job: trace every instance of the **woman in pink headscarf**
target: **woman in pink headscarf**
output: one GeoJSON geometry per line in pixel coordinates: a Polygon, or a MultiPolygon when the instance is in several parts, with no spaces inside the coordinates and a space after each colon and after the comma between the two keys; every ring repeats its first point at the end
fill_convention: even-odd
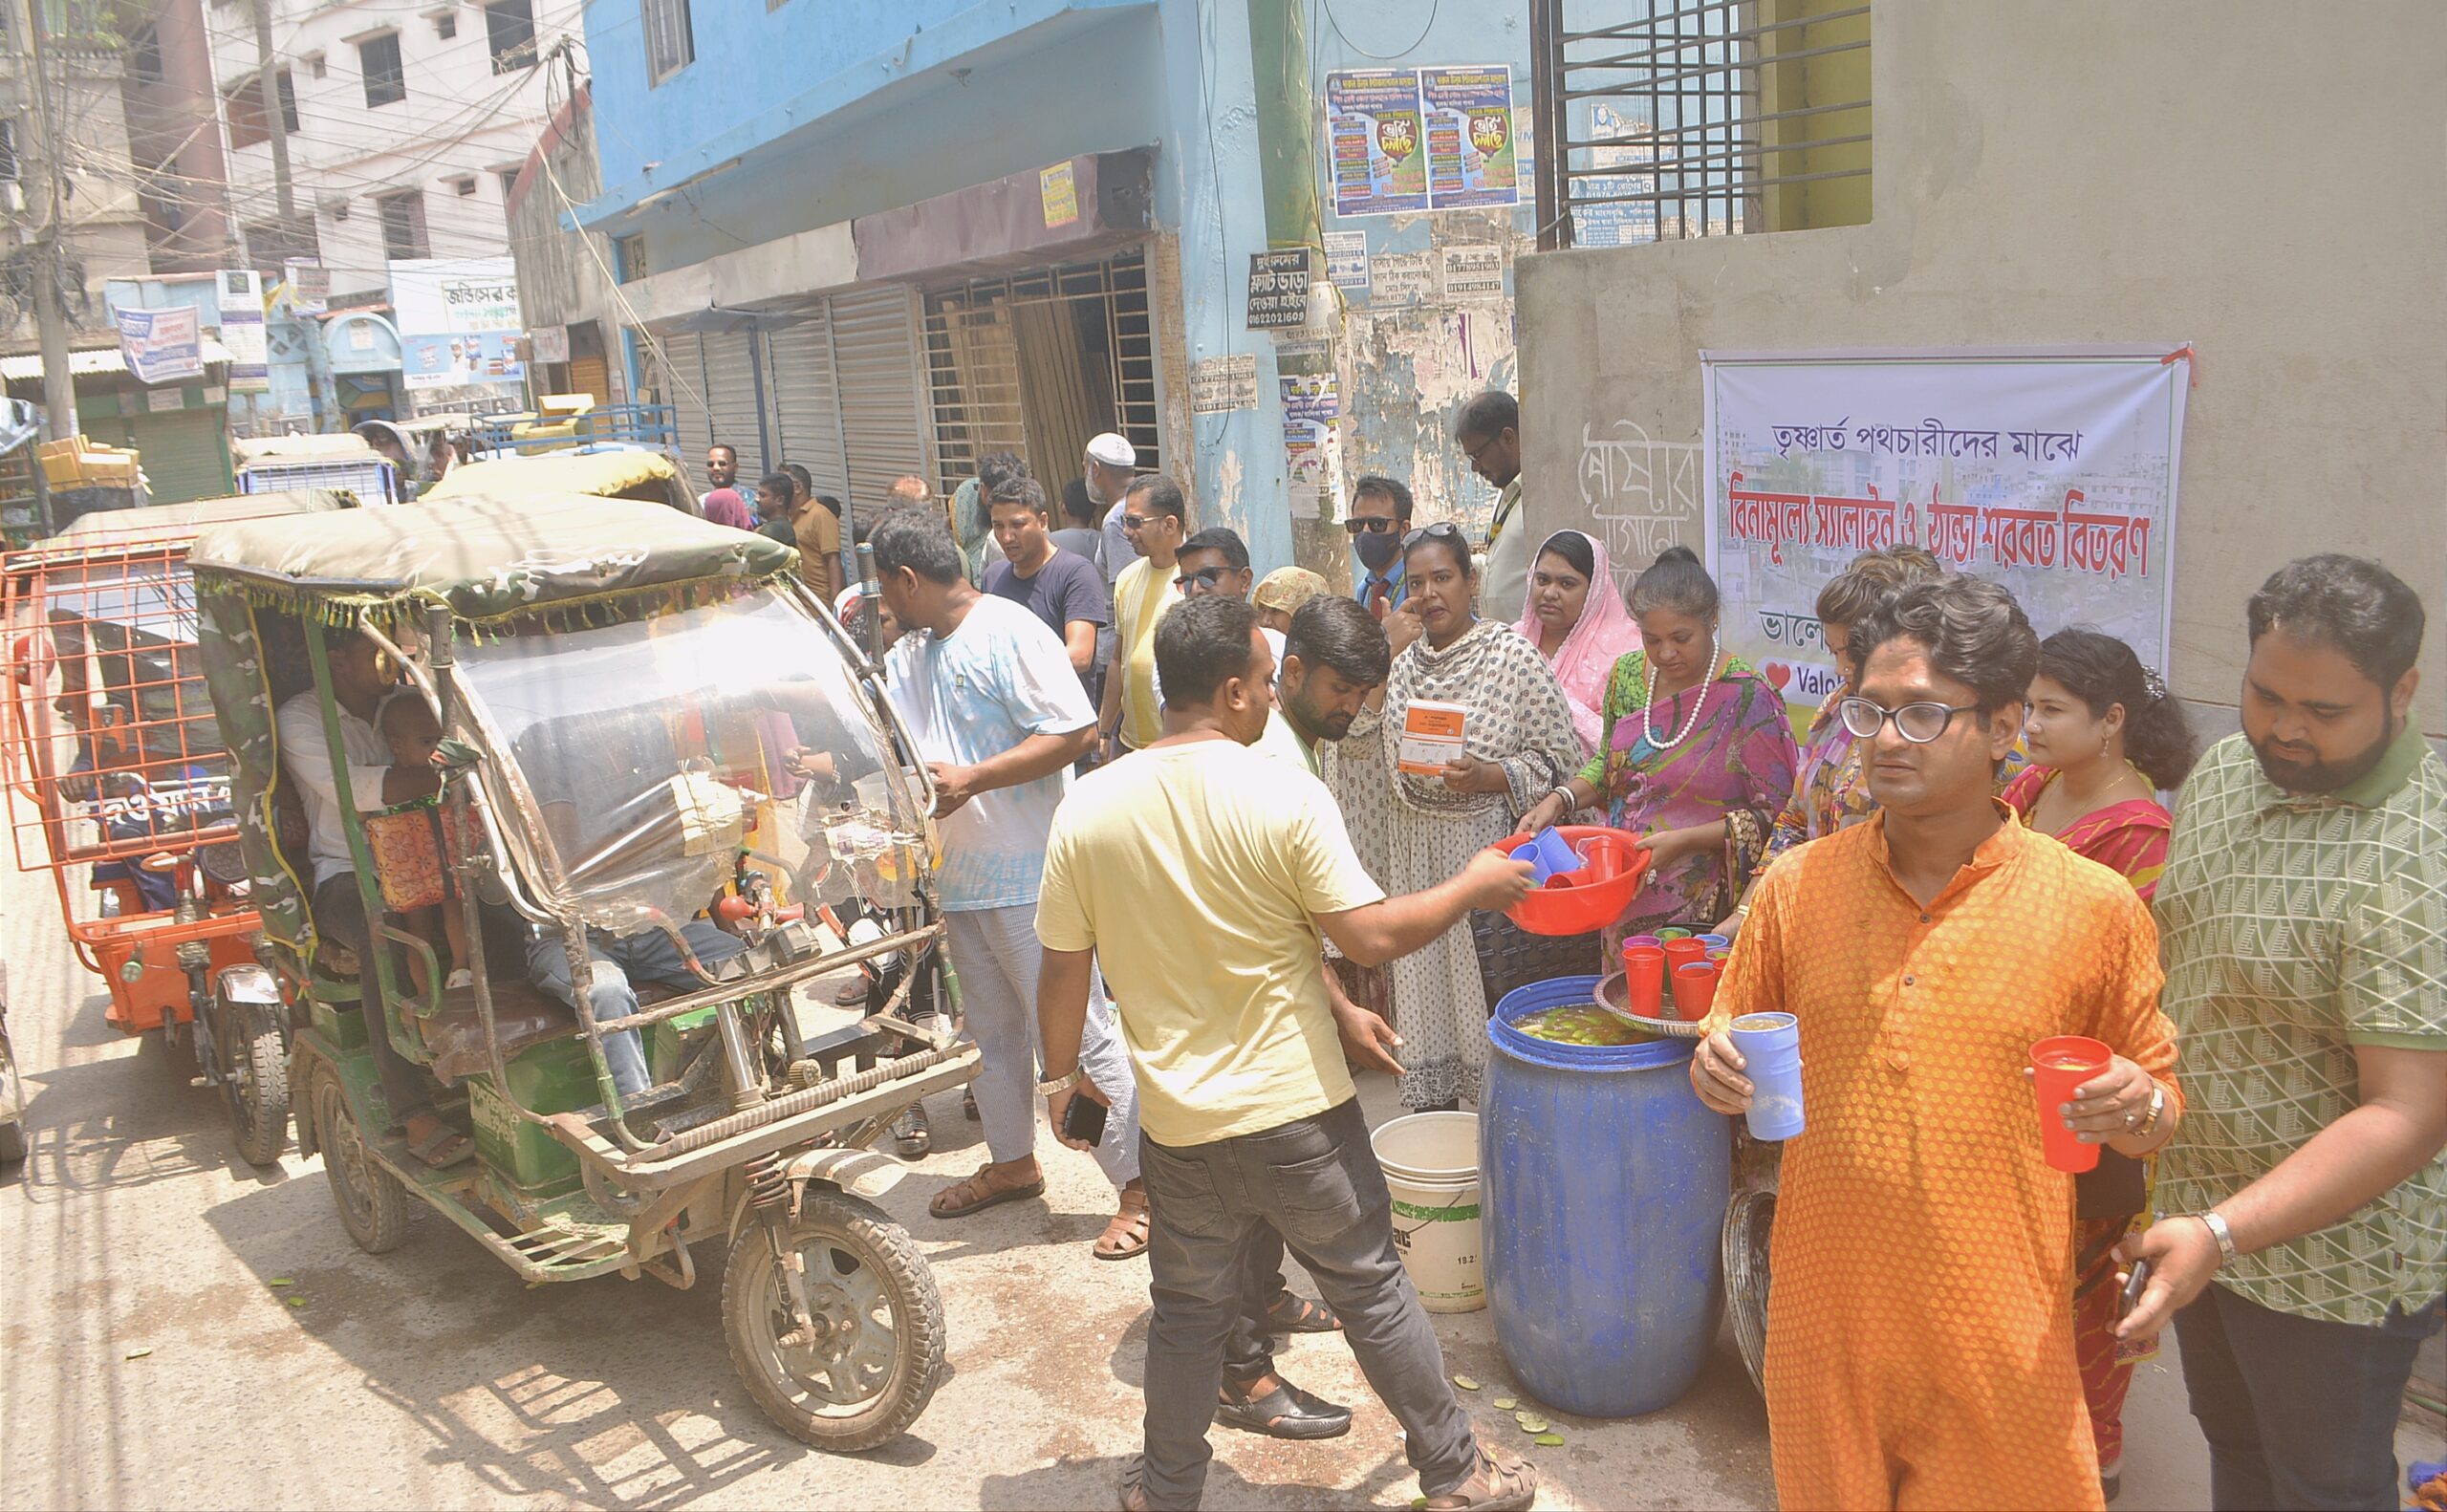
{"type": "Polygon", "coordinates": [[[1563,529],[1545,541],[1531,566],[1518,632],[1538,646],[1569,698],[1574,727],[1585,752],[1595,752],[1603,734],[1602,705],[1610,673],[1618,658],[1641,646],[1639,631],[1615,589],[1606,547],[1585,532],[1563,529]]]}
{"type": "Polygon", "coordinates": [[[752,532],[756,527],[755,519],[741,494],[734,488],[723,486],[712,489],[705,495],[702,505],[703,515],[707,521],[752,532]]]}

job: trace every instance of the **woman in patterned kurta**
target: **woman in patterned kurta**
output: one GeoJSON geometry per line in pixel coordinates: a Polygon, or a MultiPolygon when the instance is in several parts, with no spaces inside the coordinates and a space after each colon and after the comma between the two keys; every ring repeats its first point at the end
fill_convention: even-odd
{"type": "Polygon", "coordinates": [[[1948,707],[1931,742],[1912,745],[1890,724],[1869,745],[1883,807],[1876,817],[1792,852],[1768,870],[1728,967],[1692,1076],[1713,1107],[1741,1105],[1722,1028],[1750,1012],[1796,1015],[1807,1130],[1786,1149],[1772,1243],[1765,1377],[1779,1500],[1787,1508],[2104,1506],[2068,1319],[2073,1278],[2073,1178],[2046,1164],[2026,1067],[2035,1041],[2070,1033],[2103,1040],[2119,1059],[2090,1085],[2110,1093],[2074,1105],[2087,1134],[2141,1155],[2161,1145],[2180,1119],[2173,1030],[2155,1003],[2162,980],[2149,911],[2121,879],[1983,805],[2038,651],[2025,620],[1995,585],[1960,579],[1913,588],[1869,626],[1884,641],[1869,654],[1860,698],[1888,712],[1924,702],[1948,707]],[[1996,662],[1977,687],[1935,669],[1996,662]]]}
{"type": "MultiPolygon", "coordinates": [[[[1394,634],[1419,636],[1395,658],[1380,710],[1363,710],[1343,741],[1327,745],[1328,781],[1342,802],[1355,849],[1378,884],[1397,896],[1439,885],[1456,874],[1477,853],[1512,833],[1516,816],[1552,788],[1580,759],[1569,702],[1537,648],[1505,623],[1475,618],[1467,609],[1473,580],[1464,538],[1417,532],[1404,559],[1409,596],[1395,614],[1394,634]],[[1465,761],[1436,778],[1397,772],[1394,757],[1410,705],[1422,700],[1465,705],[1465,761]]],[[[1401,1097],[1406,1108],[1428,1109],[1476,1099],[1487,1047],[1488,1007],[1472,929],[1465,919],[1424,947],[1391,963],[1391,1001],[1403,1043],[1401,1097]]]]}
{"type": "MultiPolygon", "coordinates": [[[[2043,643],[2040,675],[2032,680],[2025,738],[2034,763],[2004,790],[2003,800],[2025,823],[2125,876],[2144,902],[2151,900],[2167,857],[2174,818],[2155,793],[2178,788],[2194,763],[2195,745],[2178,705],[2123,641],[2097,632],[2078,629],[2057,633],[2043,643]]],[[[2113,1336],[2119,1311],[2113,1249],[2148,1206],[2149,1177],[2142,1164],[2106,1150],[2097,1170],[2076,1177],[2077,1249],[2074,1316],[2075,1346],[2104,1484],[2117,1486],[2123,1433],[2121,1413],[2135,1363],[2155,1354],[2155,1337],[2120,1342],[2113,1336]]]]}

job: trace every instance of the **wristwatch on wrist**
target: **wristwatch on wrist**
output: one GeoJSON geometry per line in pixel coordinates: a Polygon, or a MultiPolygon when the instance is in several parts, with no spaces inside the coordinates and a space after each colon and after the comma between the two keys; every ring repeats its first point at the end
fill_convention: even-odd
{"type": "Polygon", "coordinates": [[[2133,1137],[2149,1137],[2158,1125],[2166,1105],[2166,1094],[2164,1085],[2154,1081],[2151,1098],[2144,1115],[2130,1132],[2133,1137]]]}
{"type": "Polygon", "coordinates": [[[1035,1094],[1040,1097],[1050,1097],[1073,1089],[1084,1079],[1084,1068],[1075,1067],[1072,1070],[1061,1076],[1035,1084],[1035,1094]]]}
{"type": "Polygon", "coordinates": [[[2238,1259],[2238,1251],[2225,1220],[2214,1210],[2196,1215],[2215,1239],[2220,1253],[2221,1264],[2230,1264],[2238,1259]]]}

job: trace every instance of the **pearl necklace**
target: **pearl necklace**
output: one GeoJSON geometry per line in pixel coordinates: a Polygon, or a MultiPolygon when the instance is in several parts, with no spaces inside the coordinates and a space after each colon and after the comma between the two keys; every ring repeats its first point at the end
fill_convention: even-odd
{"type": "Polygon", "coordinates": [[[1663,751],[1678,747],[1694,729],[1704,702],[1704,689],[1715,680],[1720,649],[1719,638],[1712,635],[1711,659],[1706,676],[1692,689],[1696,695],[1693,708],[1672,741],[1661,743],[1657,741],[1653,731],[1651,720],[1655,704],[1654,700],[1642,708],[1642,738],[1654,750],[1663,751]]]}

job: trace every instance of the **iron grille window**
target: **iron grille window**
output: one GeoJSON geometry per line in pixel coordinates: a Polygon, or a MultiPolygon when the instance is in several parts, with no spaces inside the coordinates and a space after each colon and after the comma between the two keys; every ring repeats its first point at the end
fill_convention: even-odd
{"type": "Polygon", "coordinates": [[[368,107],[378,107],[403,100],[406,97],[403,63],[399,33],[391,32],[364,40],[358,44],[365,102],[368,107]]]}
{"type": "Polygon", "coordinates": [[[382,197],[378,201],[386,258],[396,260],[422,259],[430,256],[423,195],[420,189],[382,197]]]}
{"type": "Polygon", "coordinates": [[[641,0],[643,24],[651,83],[658,85],[692,62],[695,56],[689,0],[641,0]]]}
{"type": "Polygon", "coordinates": [[[493,74],[502,75],[533,65],[537,60],[536,35],[531,0],[496,0],[485,9],[493,74]]]}
{"type": "Polygon", "coordinates": [[[1538,154],[1540,246],[1594,246],[1866,223],[1870,216],[1870,5],[1815,0],[1531,0],[1533,79],[1539,136],[1565,150],[1538,154]]]}
{"type": "Polygon", "coordinates": [[[938,464],[947,486],[974,474],[979,459],[1002,450],[1020,454],[1052,497],[1081,469],[1085,442],[1101,431],[1114,430],[1132,442],[1142,471],[1159,466],[1159,407],[1144,252],[1136,248],[1101,262],[1067,265],[931,291],[925,297],[926,360],[938,464]]]}

